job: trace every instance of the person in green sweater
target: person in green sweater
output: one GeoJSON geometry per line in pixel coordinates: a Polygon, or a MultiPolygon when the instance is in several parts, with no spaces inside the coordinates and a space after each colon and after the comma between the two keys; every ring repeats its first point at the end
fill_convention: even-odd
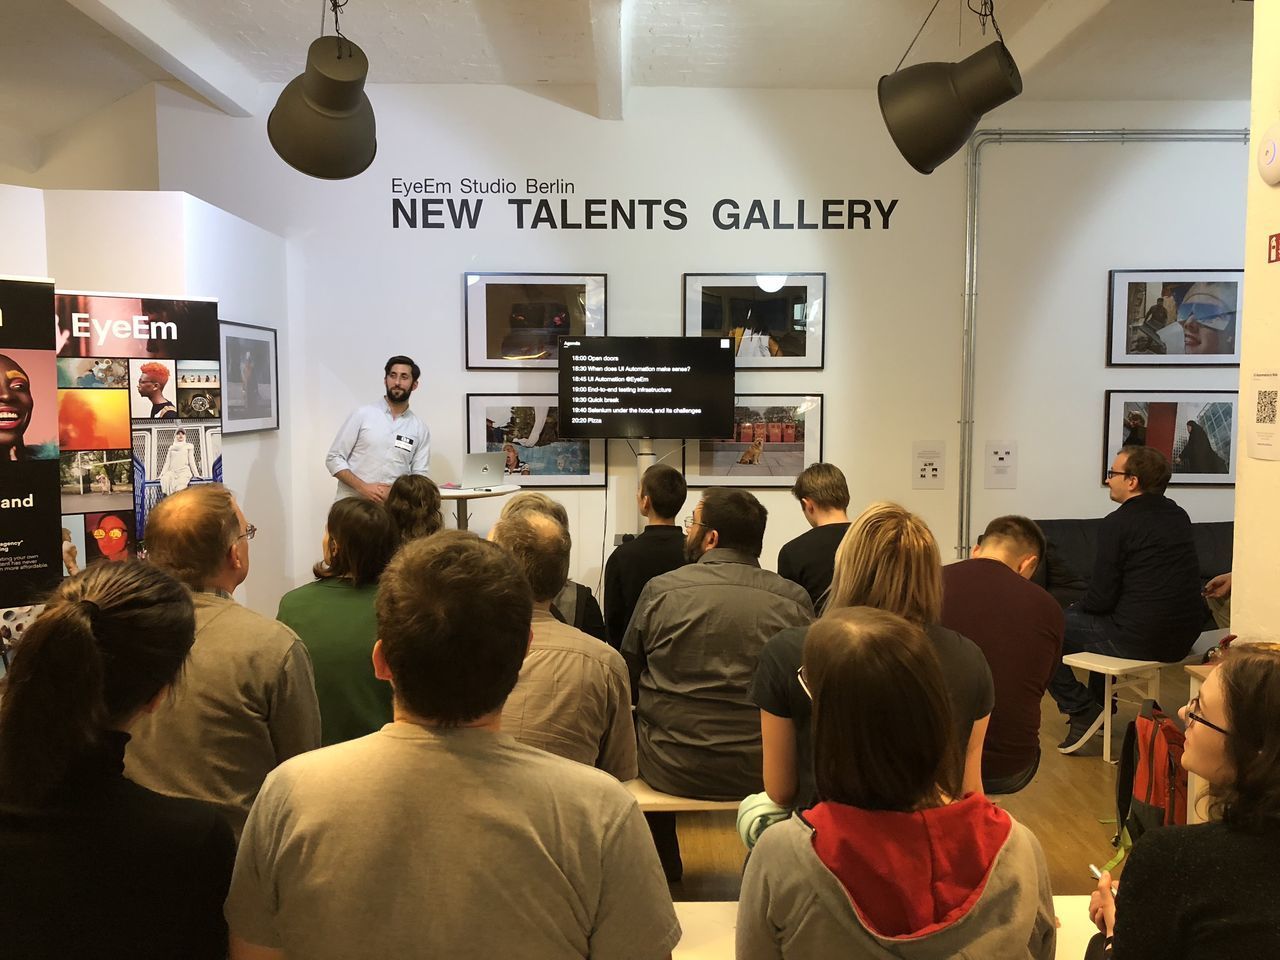
{"type": "Polygon", "coordinates": [[[391,687],[375,677],[370,659],[377,632],[374,606],[379,578],[400,542],[390,516],[381,504],[357,498],[335,500],[329,513],[322,545],[323,559],[312,568],[316,580],[283,595],[276,618],[294,630],[306,647],[313,663],[322,724],[322,745],[326,746],[361,737],[376,731],[392,719],[391,687]]]}

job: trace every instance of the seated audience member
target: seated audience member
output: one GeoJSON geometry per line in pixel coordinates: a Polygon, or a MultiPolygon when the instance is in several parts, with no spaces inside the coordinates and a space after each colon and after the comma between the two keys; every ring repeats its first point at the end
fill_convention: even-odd
{"type": "Polygon", "coordinates": [[[645,960],[668,957],[681,932],[642,816],[628,790],[607,774],[516,742],[500,730],[503,703],[515,686],[530,638],[532,599],[526,579],[509,553],[466,532],[445,531],[404,545],[383,575],[378,598],[377,671],[394,689],[395,722],[370,736],[296,757],[271,774],[255,804],[241,844],[227,907],[234,960],[348,960],[359,957],[520,958],[524,960],[624,957],[645,960]]]}
{"type": "Polygon", "coordinates": [[[1032,779],[1040,763],[1039,734],[1042,698],[1061,658],[1064,624],[1063,610],[1048,592],[1029,581],[1046,547],[1044,535],[1036,523],[1022,516],[1003,516],[991,521],[972,552],[972,558],[942,567],[943,588],[942,625],[972,640],[982,651],[992,672],[995,701],[981,756],[983,789],[987,794],[1007,794],[1023,789],[1032,779]]]}
{"type": "Polygon", "coordinates": [[[311,663],[305,647],[289,627],[243,607],[230,596],[249,571],[249,543],[257,529],[245,520],[231,493],[219,484],[193,486],[161,500],[148,515],[145,542],[150,560],[194,591],[196,640],[179,690],[136,724],[126,755],[126,771],[131,779],[158,792],[216,803],[238,836],[265,775],[285,759],[320,746],[321,726],[311,663]]]}
{"type": "MultiPolygon", "coordinates": [[[[552,616],[600,640],[608,642],[604,620],[599,604],[590,588],[583,584],[569,580],[553,600],[551,607],[552,616]]],[[[550,516],[568,530],[569,526],[568,514],[564,506],[545,494],[534,491],[524,491],[513,496],[505,503],[500,513],[500,519],[522,512],[529,511],[550,516]]]]}
{"type": "Polygon", "coordinates": [[[611,646],[620,647],[640,593],[651,578],[681,567],[685,563],[683,531],[675,523],[686,499],[687,487],[683,474],[668,465],[656,464],[647,469],[642,477],[638,497],[640,513],[650,521],[639,535],[617,547],[606,562],[604,594],[607,637],[611,646]]]}
{"type": "Polygon", "coordinates": [[[322,745],[329,745],[373,733],[392,720],[391,687],[374,676],[371,655],[376,636],[375,604],[378,580],[400,542],[387,510],[379,503],[357,498],[346,498],[332,502],[322,543],[322,560],[312,568],[317,579],[282,596],[276,618],[296,633],[311,657],[321,718],[322,745]]]}
{"type": "Polygon", "coordinates": [[[636,777],[636,744],[627,671],[621,655],[602,641],[555,619],[550,612],[551,599],[559,592],[567,578],[571,546],[569,532],[550,516],[526,511],[499,520],[489,538],[514,555],[533,592],[532,640],[517,682],[502,710],[502,729],[522,743],[599,768],[624,781],[636,777]]]}
{"type": "Polygon", "coordinates": [[[17,647],[0,710],[0,881],[4,906],[3,956],[11,960],[226,958],[227,933],[222,911],[235,853],[234,834],[216,808],[198,801],[161,796],[123,776],[123,759],[131,725],[170,696],[193,644],[195,624],[190,594],[183,586],[151,565],[133,562],[98,564],[59,585],[17,647]]]}
{"type": "Polygon", "coordinates": [[[716,800],[739,799],[760,789],[760,732],[757,714],[748,695],[758,654],[766,639],[789,626],[803,627],[812,619],[812,606],[805,590],[758,565],[768,511],[746,490],[715,488],[707,491],[686,523],[688,565],[651,580],[643,590],[622,645],[637,696],[640,776],[656,789],[681,796],[716,800]]]}
{"type": "Polygon", "coordinates": [[[438,487],[430,478],[419,474],[406,474],[397,478],[388,491],[384,504],[397,531],[400,542],[431,535],[443,528],[444,522],[441,508],[442,500],[438,487]]]}
{"type": "MultiPolygon", "coordinates": [[[[942,605],[942,580],[940,556],[935,539],[924,521],[897,504],[875,503],[852,522],[837,551],[831,592],[825,615],[845,607],[868,606],[896,614],[924,629],[942,664],[955,727],[954,741],[963,752],[963,793],[981,792],[981,756],[984,737],[994,702],[992,674],[981,651],[967,638],[939,624],[942,605]]],[[[802,629],[789,629],[771,637],[761,653],[752,689],[763,737],[764,785],[770,799],[781,806],[804,809],[816,801],[810,731],[811,701],[798,679],[805,633],[802,629]]],[[[885,723],[900,722],[900,715],[886,716],[885,723]]]]}
{"type": "Polygon", "coordinates": [[[1171,826],[1146,832],[1130,851],[1116,897],[1112,896],[1110,875],[1105,873],[1091,899],[1090,914],[1105,936],[1113,939],[1109,955],[1118,960],[1187,960],[1212,957],[1216,960],[1254,960],[1280,956],[1280,911],[1275,868],[1280,852],[1280,644],[1236,642],[1203,684],[1199,696],[1180,711],[1187,727],[1182,767],[1207,781],[1210,822],[1188,826],[1171,826]]]}
{"type": "MultiPolygon", "coordinates": [[[[1172,474],[1166,457],[1155,448],[1123,447],[1106,476],[1111,499],[1121,505],[1100,522],[1094,571],[1084,600],[1067,608],[1063,653],[1093,652],[1122,658],[1175,662],[1185,657],[1197,638],[1206,615],[1191,524],[1186,512],[1163,494],[1172,474]]],[[[1101,683],[1088,688],[1077,680],[1071,668],[1060,662],[1049,689],[1060,711],[1069,717],[1069,732],[1057,749],[1068,754],[1078,750],[1104,726],[1101,683]]]]}
{"type": "Polygon", "coordinates": [[[798,583],[808,591],[816,610],[820,610],[831,583],[835,553],[849,525],[847,510],[850,498],[845,477],[836,466],[826,463],[814,463],[800,473],[791,491],[801,505],[804,516],[812,529],[783,545],[778,555],[778,571],[781,576],[798,583]]]}
{"type": "Polygon", "coordinates": [[[858,606],[829,612],[809,629],[804,646],[802,681],[813,697],[814,756],[819,804],[770,828],[761,836],[745,869],[736,926],[737,960],[833,958],[1029,958],[1053,960],[1056,947],[1055,914],[1044,855],[1034,835],[979,793],[963,796],[945,675],[935,645],[919,627],[887,612],[858,606]]]}

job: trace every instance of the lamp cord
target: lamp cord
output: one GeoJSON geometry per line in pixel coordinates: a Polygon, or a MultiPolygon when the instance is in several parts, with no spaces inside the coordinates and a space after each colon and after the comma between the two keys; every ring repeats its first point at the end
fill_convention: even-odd
{"type": "Polygon", "coordinates": [[[994,0],[977,0],[978,6],[974,5],[975,0],[966,0],[969,9],[978,16],[984,35],[986,28],[986,21],[990,19],[1000,42],[1004,43],[1004,39],[995,16],[994,5],[994,0]]]}
{"type": "MultiPolygon", "coordinates": [[[[322,12],[321,19],[320,36],[324,37],[326,13],[328,9],[332,9],[334,24],[335,34],[340,41],[346,39],[340,28],[339,15],[341,10],[346,6],[347,0],[321,0],[322,12]]],[[[338,59],[343,59],[343,47],[341,41],[338,45],[338,59]]],[[[350,41],[347,41],[349,47],[350,41]]]]}
{"type": "MultiPolygon", "coordinates": [[[[1005,41],[995,16],[994,5],[994,0],[964,0],[970,11],[978,15],[984,34],[986,29],[986,20],[990,20],[1001,43],[1005,41]]],[[[894,70],[895,73],[900,69],[942,0],[936,0],[894,70]]]]}

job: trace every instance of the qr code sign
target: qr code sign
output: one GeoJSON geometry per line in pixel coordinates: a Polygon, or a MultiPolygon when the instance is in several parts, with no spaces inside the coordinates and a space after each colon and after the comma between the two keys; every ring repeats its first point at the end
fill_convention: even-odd
{"type": "Polygon", "coordinates": [[[1260,424],[1274,425],[1277,421],[1277,397],[1280,391],[1274,390],[1258,390],[1257,397],[1256,422],[1260,424]]]}

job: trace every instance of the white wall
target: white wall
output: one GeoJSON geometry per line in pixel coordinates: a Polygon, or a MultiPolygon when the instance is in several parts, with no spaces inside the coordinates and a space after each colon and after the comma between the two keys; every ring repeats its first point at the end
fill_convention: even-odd
{"type": "Polygon", "coordinates": [[[0,182],[45,188],[137,190],[155,190],[158,185],[158,159],[156,145],[156,114],[155,85],[148,85],[48,138],[41,146],[41,163],[35,170],[28,170],[0,163],[0,182]]]}
{"type": "Polygon", "coordinates": [[[0,275],[44,278],[48,276],[46,247],[44,195],[42,190],[0,184],[0,223],[5,226],[0,232],[0,275]]]}
{"type": "MultiPolygon", "coordinates": [[[[280,238],[196,199],[176,193],[84,191],[48,191],[44,195],[48,271],[61,289],[218,298],[220,317],[276,327],[285,313],[285,244],[280,238]]],[[[242,602],[272,616],[281,593],[293,584],[284,574],[293,565],[291,540],[284,534],[291,475],[288,428],[282,431],[224,438],[224,476],[262,532],[251,547],[251,574],[239,593],[242,602]]],[[[282,396],[288,397],[289,381],[282,368],[282,396]]]]}
{"type": "MultiPolygon", "coordinates": [[[[1280,594],[1275,587],[1276,545],[1280,537],[1280,462],[1254,460],[1242,456],[1239,472],[1232,605],[1232,628],[1247,639],[1280,639],[1280,594]]],[[[1280,306],[1280,265],[1267,263],[1268,236],[1280,232],[1280,188],[1266,185],[1255,172],[1251,160],[1247,169],[1248,215],[1245,239],[1246,294],[1241,382],[1247,388],[1252,371],[1280,369],[1280,324],[1276,321],[1280,306]]],[[[1254,13],[1253,91],[1251,126],[1257,141],[1280,117],[1280,3],[1256,3],[1254,13]]]]}
{"type": "MultiPolygon", "coordinates": [[[[288,238],[295,444],[294,577],[304,579],[331,495],[321,458],[338,421],[354,406],[378,395],[381,363],[394,351],[418,355],[428,372],[413,404],[433,427],[433,475],[456,480],[464,447],[463,406],[466,392],[554,392],[552,374],[463,371],[461,277],[466,270],[602,271],[609,274],[609,331],[616,334],[679,333],[681,272],[815,270],[828,272],[829,327],[826,369],[818,373],[743,373],[740,392],[825,393],[825,456],[848,473],[855,509],[874,499],[897,499],[926,516],[949,558],[956,534],[964,221],[964,164],[958,157],[927,179],[912,172],[891,147],[871,94],[855,93],[635,89],[624,123],[603,122],[530,92],[495,87],[372,87],[379,120],[379,155],[370,171],[351,181],[325,184],[294,173],[272,154],[259,121],[230,120],[171,89],[158,90],[161,180],[270,227],[288,238]],[[505,209],[489,210],[476,232],[391,229],[389,184],[392,176],[516,179],[563,177],[584,197],[680,197],[689,203],[690,225],[681,232],[515,231],[505,209]],[[709,225],[709,208],[718,197],[819,200],[828,197],[900,198],[889,232],[720,232],[709,225]],[[945,440],[948,457],[946,490],[912,491],[909,480],[911,442],[945,440]]],[[[1099,515],[1109,507],[1097,483],[1103,389],[1166,381],[1104,368],[1106,270],[1112,267],[1222,264],[1240,260],[1242,147],[990,147],[983,176],[979,441],[1011,433],[1022,445],[1020,490],[996,496],[978,490],[975,524],[999,508],[1042,516],[1099,515]],[[1058,310],[1084,318],[1075,340],[1063,347],[1058,310]],[[1002,389],[994,372],[1013,365],[1016,389],[1002,389]],[[1173,221],[1162,231],[1139,229],[1150,215],[1173,221]]],[[[1240,104],[1015,104],[989,119],[1009,127],[1243,127],[1246,109],[1240,104]]],[[[593,584],[599,575],[602,538],[634,527],[634,466],[625,442],[610,447],[609,517],[600,492],[558,492],[574,517],[574,577],[593,584]]],[[[786,491],[760,493],[771,514],[764,562],[804,524],[786,491]]],[[[1231,516],[1230,491],[1178,491],[1197,520],[1231,516]]],[[[489,524],[498,504],[476,506],[475,528],[489,524]]],[[[1207,385],[1225,383],[1233,373],[1193,371],[1207,385]]]]}

